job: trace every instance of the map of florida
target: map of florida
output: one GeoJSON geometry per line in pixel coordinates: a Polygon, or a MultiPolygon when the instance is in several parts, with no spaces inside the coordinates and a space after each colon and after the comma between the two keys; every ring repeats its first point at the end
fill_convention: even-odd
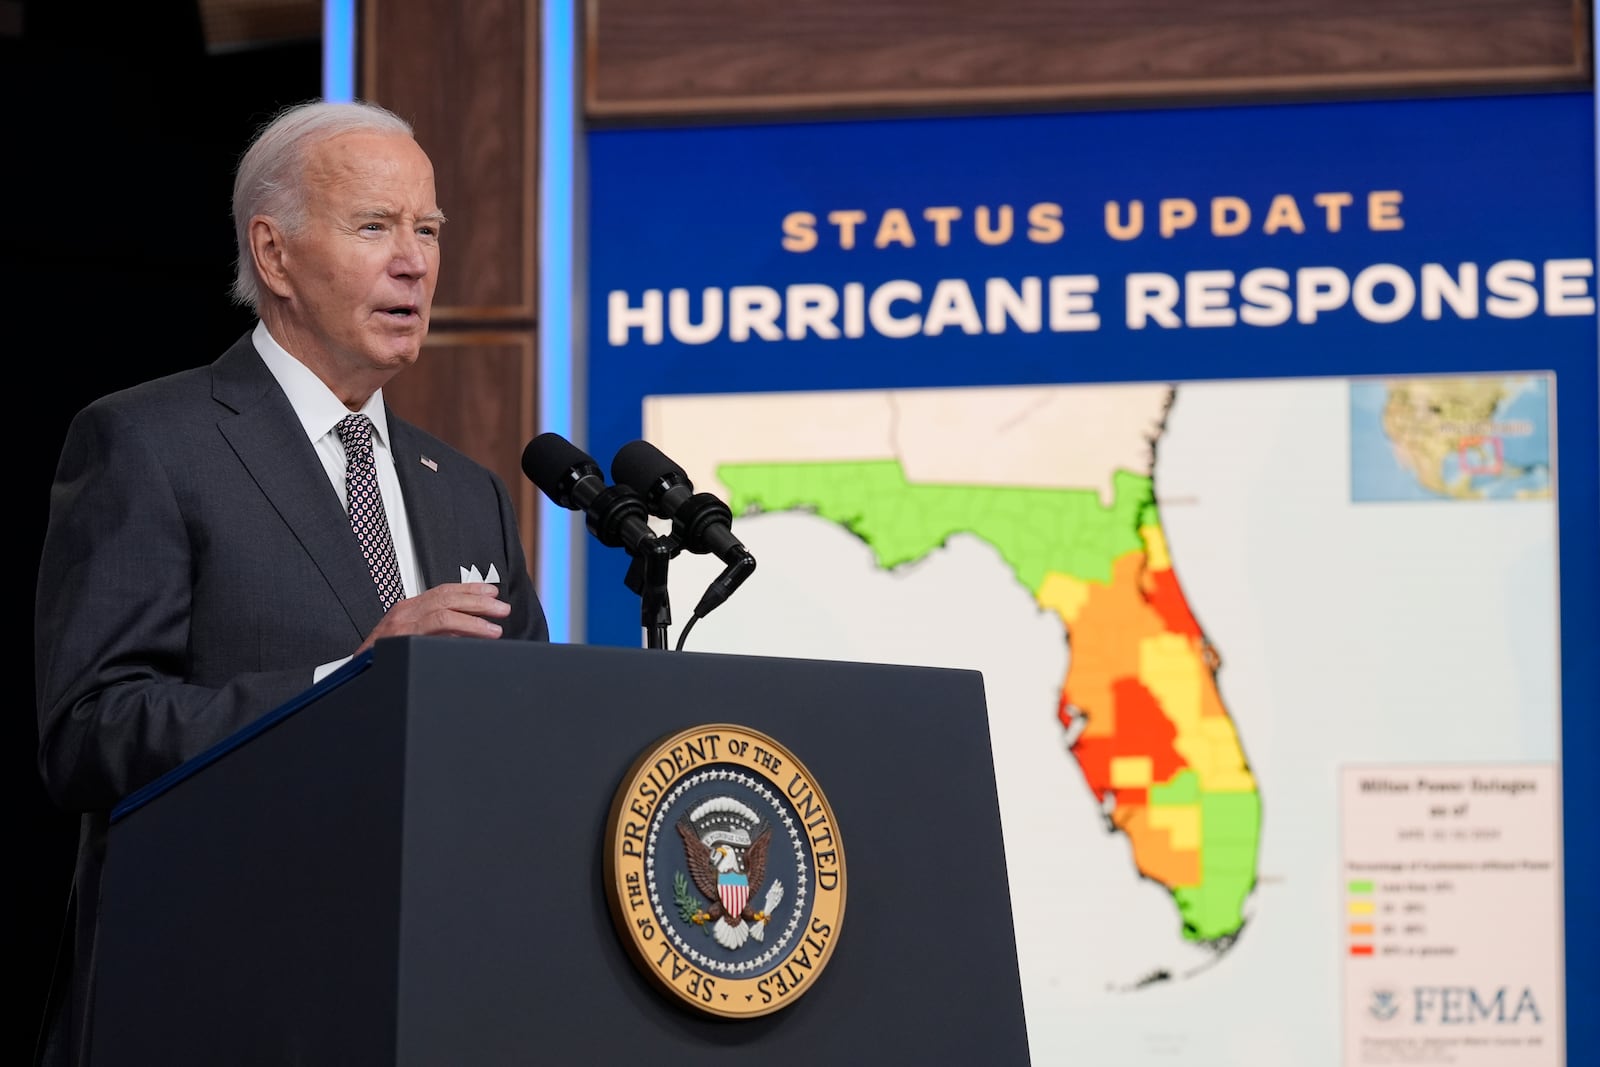
{"type": "Polygon", "coordinates": [[[735,514],[802,509],[840,524],[867,543],[884,569],[918,560],[957,533],[971,533],[992,544],[1040,606],[1061,618],[1071,655],[1056,711],[1073,744],[1071,750],[1112,831],[1127,834],[1139,872],[1170,890],[1186,940],[1224,950],[1244,925],[1244,904],[1255,883],[1262,804],[1232,719],[1215,682],[1219,661],[1188,606],[1168,554],[1150,476],[1117,471],[1109,504],[1096,490],[912,483],[897,459],[855,462],[793,462],[717,465],[735,514]]]}

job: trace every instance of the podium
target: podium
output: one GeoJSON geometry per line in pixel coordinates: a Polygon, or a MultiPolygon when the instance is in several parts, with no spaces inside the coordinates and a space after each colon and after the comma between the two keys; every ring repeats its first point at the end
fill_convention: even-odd
{"type": "Polygon", "coordinates": [[[438,638],[387,639],[307,694],[131,797],[113,814],[103,884],[92,1043],[95,1065],[408,1065],[641,1064],[1028,1063],[1028,1051],[982,678],[976,671],[638,649],[438,638]],[[632,763],[663,736],[704,723],[737,723],[781,741],[806,767],[830,800],[848,866],[848,897],[828,965],[794,1004],[752,1019],[700,1015],[658,990],[629,955],[610,915],[603,857],[609,808],[632,763]]]}

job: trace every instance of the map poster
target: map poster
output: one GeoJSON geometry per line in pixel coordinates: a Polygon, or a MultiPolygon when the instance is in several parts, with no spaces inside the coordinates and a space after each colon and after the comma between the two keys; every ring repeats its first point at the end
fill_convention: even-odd
{"type": "MultiPolygon", "coordinates": [[[[732,510],[734,531],[759,562],[754,574],[703,620],[690,613],[724,566],[687,552],[671,562],[672,636],[696,651],[969,667],[983,672],[1009,882],[987,906],[1011,909],[1033,1062],[1339,1067],[1349,1046],[1345,782],[1345,768],[1547,767],[1546,811],[1571,811],[1558,780],[1570,753],[1600,756],[1589,708],[1595,705],[1597,481],[1592,95],[1520,97],[591,132],[585,446],[604,465],[626,441],[647,438],[732,510]]],[[[640,645],[640,603],[624,584],[627,556],[588,544],[582,613],[589,642],[640,645]]],[[[1570,817],[1526,921],[1570,939],[1562,901],[1587,878],[1600,833],[1570,817]]],[[[1561,948],[1556,989],[1536,991],[1547,1047],[1566,1047],[1588,1020],[1563,1011],[1600,986],[1586,955],[1561,948]]],[[[1472,977],[1485,999],[1513,975],[1472,977]]]]}
{"type": "MultiPolygon", "coordinates": [[[[1506,409],[1547,383],[1524,378],[1336,379],[666,396],[645,401],[644,433],[734,510],[739,535],[759,560],[758,576],[693,631],[690,646],[709,651],[976,667],[984,675],[1030,1041],[1041,1063],[1086,1053],[1111,1061],[1130,1051],[1210,1064],[1309,1062],[1295,1049],[1310,1034],[1336,1060],[1348,959],[1327,918],[1345,905],[1340,833],[1352,833],[1343,766],[1434,761],[1554,761],[1559,753],[1555,517],[1549,496],[1497,497],[1487,480],[1474,500],[1442,494],[1419,506],[1366,501],[1361,409],[1375,389],[1405,408],[1419,394],[1444,413],[1495,395],[1506,409]],[[1303,995],[1244,1030],[1210,1024],[1240,999],[1269,999],[1289,972],[1303,995]],[[1053,914],[1066,899],[1096,919],[1068,936],[1028,933],[1023,916],[1053,914]],[[1159,1003],[1161,1028],[1140,1021],[1159,1003]],[[1475,583],[1489,559],[1498,578],[1475,583]]],[[[1412,471],[1415,484],[1438,482],[1461,444],[1446,423],[1406,423],[1382,461],[1412,471]]],[[[692,604],[722,566],[715,558],[679,557],[670,583],[673,603],[692,604]]],[[[1549,932],[1560,926],[1553,896],[1534,897],[1526,921],[1549,932]]],[[[1555,787],[1534,814],[1553,824],[1555,787]]]]}
{"type": "Polygon", "coordinates": [[[1561,968],[1559,803],[1556,770],[1552,765],[1487,763],[1467,766],[1434,765],[1345,767],[1341,780],[1342,840],[1340,939],[1344,949],[1345,1064],[1351,1067],[1373,1064],[1452,1064],[1461,1067],[1558,1067],[1565,1062],[1561,968]]]}

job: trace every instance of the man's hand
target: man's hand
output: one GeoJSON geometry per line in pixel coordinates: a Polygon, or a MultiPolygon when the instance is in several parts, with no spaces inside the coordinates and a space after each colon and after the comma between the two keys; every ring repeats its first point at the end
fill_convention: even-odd
{"type": "Polygon", "coordinates": [[[356,654],[366,651],[380,638],[415,635],[446,635],[493,639],[501,636],[502,628],[495,620],[509,615],[512,605],[498,598],[498,587],[492,583],[442,583],[414,597],[400,600],[387,613],[357,650],[356,654]]]}

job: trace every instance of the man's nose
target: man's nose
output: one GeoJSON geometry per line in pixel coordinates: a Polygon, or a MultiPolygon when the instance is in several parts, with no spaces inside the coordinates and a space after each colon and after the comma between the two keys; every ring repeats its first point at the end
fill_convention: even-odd
{"type": "Polygon", "coordinates": [[[396,231],[396,243],[390,269],[396,275],[411,277],[421,277],[427,273],[430,265],[423,241],[415,232],[403,228],[396,231]]]}

